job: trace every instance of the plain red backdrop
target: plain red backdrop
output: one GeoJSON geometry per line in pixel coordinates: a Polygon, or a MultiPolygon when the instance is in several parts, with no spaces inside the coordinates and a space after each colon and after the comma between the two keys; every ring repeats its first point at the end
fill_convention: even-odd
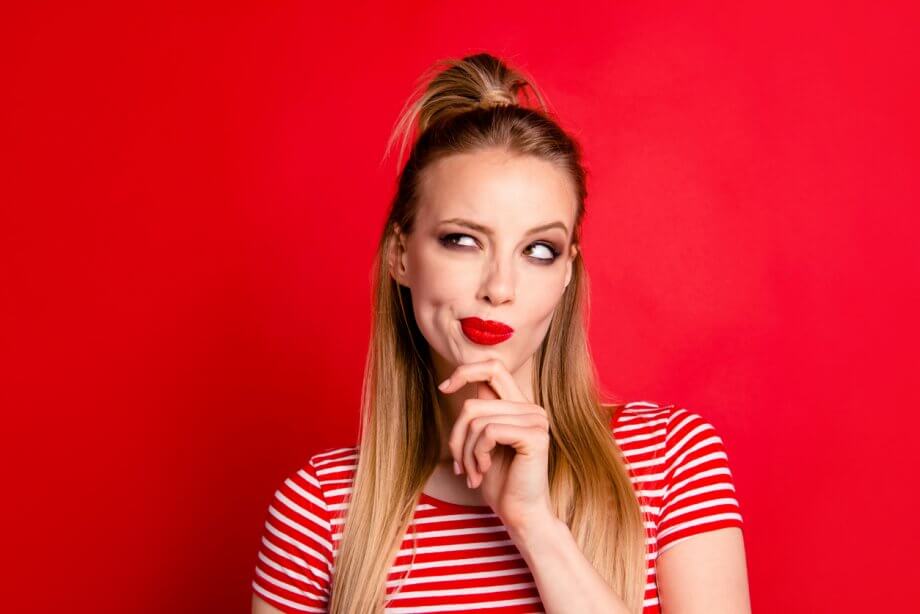
{"type": "Polygon", "coordinates": [[[0,210],[3,446],[5,610],[13,612],[247,612],[258,537],[272,491],[316,449],[355,443],[360,382],[369,329],[371,256],[394,186],[395,160],[380,162],[389,132],[418,75],[435,59],[487,50],[529,70],[585,150],[590,176],[583,252],[593,284],[590,338],[605,388],[626,399],[676,403],[709,418],[725,440],[742,506],[754,611],[795,613],[905,611],[919,601],[916,522],[917,326],[918,86],[917,13],[906,3],[689,2],[342,3],[320,9],[305,2],[253,2],[218,6],[46,3],[8,9],[3,28],[2,206],[0,210]]]}

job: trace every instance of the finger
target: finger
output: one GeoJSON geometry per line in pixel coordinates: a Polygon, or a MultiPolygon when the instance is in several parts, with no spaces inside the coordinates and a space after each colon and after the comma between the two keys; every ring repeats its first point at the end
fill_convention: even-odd
{"type": "Polygon", "coordinates": [[[478,399],[494,400],[500,398],[495,392],[493,388],[489,384],[480,382],[475,383],[477,395],[476,395],[478,399]]]}
{"type": "Polygon", "coordinates": [[[453,457],[468,475],[471,467],[464,462],[464,445],[467,438],[467,433],[469,422],[476,417],[489,414],[521,414],[534,412],[536,406],[497,399],[489,400],[468,398],[464,400],[460,412],[453,425],[448,440],[448,446],[453,457]]]}
{"type": "Polygon", "coordinates": [[[475,488],[481,481],[482,476],[491,465],[491,456],[492,448],[474,450],[476,443],[479,439],[482,432],[488,425],[497,423],[530,427],[537,427],[548,430],[548,423],[545,417],[541,414],[533,412],[527,413],[503,414],[488,414],[478,416],[470,420],[464,444],[463,457],[463,465],[471,468],[468,474],[475,488]]]}
{"type": "MultiPolygon", "coordinates": [[[[484,451],[491,452],[498,444],[511,446],[515,450],[515,454],[519,454],[523,456],[535,456],[539,454],[545,454],[548,448],[549,434],[539,426],[529,426],[491,422],[484,427],[473,446],[474,454],[478,455],[484,451]]],[[[481,484],[482,476],[471,478],[473,489],[481,484]]]]}
{"type": "Polygon", "coordinates": [[[510,373],[501,360],[494,358],[493,359],[459,365],[445,382],[440,385],[439,389],[446,394],[452,393],[468,383],[475,382],[483,382],[490,386],[499,399],[521,402],[529,402],[510,373]]]}

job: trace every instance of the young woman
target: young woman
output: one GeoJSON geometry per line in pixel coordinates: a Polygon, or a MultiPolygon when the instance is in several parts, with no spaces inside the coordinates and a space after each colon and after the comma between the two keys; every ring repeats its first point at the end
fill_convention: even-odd
{"type": "Polygon", "coordinates": [[[254,613],[331,612],[337,614],[389,612],[741,613],[750,611],[740,512],[722,439],[705,419],[684,409],[647,402],[602,403],[586,334],[588,280],[579,251],[587,188],[578,145],[553,120],[533,80],[489,54],[446,60],[406,105],[389,144],[414,138],[377,250],[372,337],[365,370],[360,444],[316,452],[279,487],[269,508],[252,584],[254,613]]]}

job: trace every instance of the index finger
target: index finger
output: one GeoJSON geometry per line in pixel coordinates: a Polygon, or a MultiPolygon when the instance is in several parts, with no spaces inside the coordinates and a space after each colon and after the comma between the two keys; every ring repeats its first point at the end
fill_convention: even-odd
{"type": "Polygon", "coordinates": [[[504,400],[526,403],[530,402],[520,389],[513,377],[501,361],[497,359],[483,361],[461,365],[450,375],[448,384],[441,392],[450,393],[469,383],[478,383],[477,394],[478,398],[496,398],[504,400]],[[483,389],[491,387],[494,393],[483,389]],[[497,396],[488,396],[491,394],[497,394],[497,396]]]}

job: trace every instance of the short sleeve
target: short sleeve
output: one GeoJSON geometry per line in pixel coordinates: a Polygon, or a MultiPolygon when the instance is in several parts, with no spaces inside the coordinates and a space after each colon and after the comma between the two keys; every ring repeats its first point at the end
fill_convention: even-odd
{"type": "Polygon", "coordinates": [[[658,519],[657,548],[659,555],[677,543],[699,533],[727,527],[743,527],[743,521],[724,444],[714,427],[699,415],[683,409],[675,409],[669,417],[666,436],[666,467],[663,486],[662,503],[658,519]]]}
{"type": "Polygon", "coordinates": [[[330,591],[333,550],[329,510],[312,459],[305,467],[287,478],[274,493],[266,515],[251,588],[264,600],[283,612],[292,613],[314,612],[326,613],[330,591]]]}

